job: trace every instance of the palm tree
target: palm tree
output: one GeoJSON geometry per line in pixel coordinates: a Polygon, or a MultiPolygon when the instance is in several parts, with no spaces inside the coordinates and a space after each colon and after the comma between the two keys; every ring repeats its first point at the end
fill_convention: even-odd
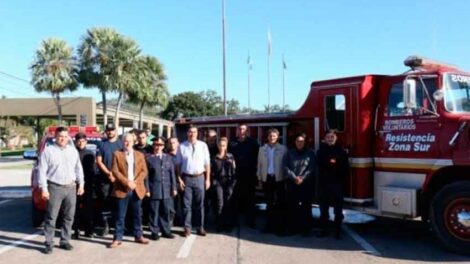
{"type": "Polygon", "coordinates": [[[31,82],[37,92],[50,92],[58,109],[58,118],[59,124],[62,123],[62,111],[60,99],[60,94],[68,90],[69,91],[73,91],[77,89],[78,83],[78,73],[77,64],[73,54],[73,48],[68,45],[65,41],[51,37],[50,39],[44,40],[38,50],[36,51],[34,60],[30,68],[32,73],[32,78],[31,82]]]}
{"type": "Polygon", "coordinates": [[[135,41],[129,38],[119,35],[113,42],[113,53],[111,54],[110,63],[106,68],[109,73],[109,82],[113,91],[118,93],[118,100],[114,119],[117,128],[119,125],[119,113],[123,99],[123,95],[127,95],[139,89],[139,80],[144,73],[140,72],[141,66],[140,68],[139,61],[140,49],[135,41]]]}
{"type": "Polygon", "coordinates": [[[89,88],[97,87],[100,91],[102,95],[103,113],[104,124],[107,124],[107,114],[106,93],[112,90],[112,87],[109,81],[109,77],[110,73],[106,70],[110,62],[113,51],[113,46],[114,40],[120,35],[117,31],[111,28],[92,28],[87,30],[87,32],[83,37],[78,49],[80,72],[80,81],[84,87],[89,88]]]}
{"type": "Polygon", "coordinates": [[[128,93],[130,102],[137,104],[140,104],[139,119],[139,128],[143,130],[143,110],[145,106],[154,107],[159,105],[162,109],[167,107],[169,99],[169,93],[165,81],[167,78],[164,72],[163,66],[158,59],[152,56],[140,56],[138,64],[141,68],[140,72],[143,73],[136,77],[138,78],[140,88],[128,93]]]}
{"type": "Polygon", "coordinates": [[[107,119],[106,92],[118,92],[119,96],[114,122],[118,127],[119,115],[123,94],[126,94],[129,90],[136,89],[137,83],[135,76],[138,66],[136,62],[141,51],[135,41],[120,34],[112,28],[93,28],[88,30],[86,35],[83,38],[78,50],[80,57],[80,80],[85,87],[97,87],[102,94],[103,102],[103,111],[104,123],[107,124],[107,119]]]}

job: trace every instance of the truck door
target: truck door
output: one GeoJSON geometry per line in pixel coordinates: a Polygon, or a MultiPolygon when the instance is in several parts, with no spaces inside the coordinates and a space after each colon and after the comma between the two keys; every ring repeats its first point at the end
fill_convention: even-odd
{"type": "Polygon", "coordinates": [[[320,142],[328,129],[335,129],[338,133],[338,142],[350,151],[352,150],[353,144],[352,140],[354,131],[352,125],[352,118],[353,114],[351,100],[353,91],[353,87],[347,87],[341,88],[320,90],[319,92],[321,100],[320,101],[320,142]]]}
{"type": "Polygon", "coordinates": [[[406,79],[413,82],[412,88],[403,89],[405,77],[401,76],[383,79],[379,89],[379,103],[376,114],[377,118],[374,156],[374,195],[376,204],[383,213],[390,213],[414,217],[417,213],[417,195],[426,178],[426,174],[439,165],[439,137],[441,125],[435,110],[435,103],[432,96],[438,85],[438,78],[434,75],[424,76],[407,76],[406,79]],[[404,93],[413,100],[405,100],[404,93]],[[401,206],[396,206],[397,202],[401,206]]]}
{"type": "MultiPolygon", "coordinates": [[[[353,123],[353,117],[357,107],[353,105],[352,97],[353,99],[353,94],[358,88],[354,86],[350,86],[348,87],[332,88],[319,90],[320,105],[319,118],[320,118],[319,127],[319,135],[314,135],[320,137],[318,141],[316,138],[315,142],[321,142],[327,130],[332,129],[337,130],[338,139],[338,143],[345,147],[350,154],[354,152],[355,145],[353,141],[356,132],[353,123]]],[[[345,197],[350,197],[352,193],[353,174],[351,173],[347,180],[346,179],[344,189],[345,191],[345,197]]]]}

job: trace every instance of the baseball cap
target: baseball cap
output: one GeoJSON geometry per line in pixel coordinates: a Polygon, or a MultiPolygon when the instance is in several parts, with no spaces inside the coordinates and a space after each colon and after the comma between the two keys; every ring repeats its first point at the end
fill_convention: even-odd
{"type": "Polygon", "coordinates": [[[105,130],[115,130],[115,126],[114,123],[108,123],[107,125],[106,123],[105,130]]]}

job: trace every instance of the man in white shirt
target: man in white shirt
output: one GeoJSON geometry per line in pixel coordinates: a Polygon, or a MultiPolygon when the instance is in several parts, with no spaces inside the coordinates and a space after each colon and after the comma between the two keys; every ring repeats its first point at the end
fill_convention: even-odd
{"type": "Polygon", "coordinates": [[[178,179],[180,187],[184,192],[184,235],[188,237],[191,233],[192,225],[192,213],[194,213],[195,223],[198,235],[205,236],[206,232],[203,225],[204,221],[204,198],[205,192],[210,186],[210,156],[208,147],[206,143],[197,139],[198,133],[198,128],[192,125],[187,129],[187,136],[188,140],[182,143],[179,147],[176,159],[176,164],[179,168],[178,173],[178,179]]]}

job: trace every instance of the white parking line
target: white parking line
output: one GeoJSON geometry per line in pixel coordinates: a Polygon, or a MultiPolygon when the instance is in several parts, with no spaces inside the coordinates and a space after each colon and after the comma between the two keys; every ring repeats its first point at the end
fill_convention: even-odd
{"type": "Polygon", "coordinates": [[[20,245],[26,244],[30,242],[28,241],[31,240],[44,233],[42,232],[44,231],[37,231],[36,233],[29,235],[25,237],[10,244],[0,247],[0,255],[20,245]]]}
{"type": "Polygon", "coordinates": [[[185,241],[178,252],[177,256],[175,257],[180,258],[187,258],[191,250],[192,246],[196,239],[196,236],[192,234],[190,236],[185,239],[185,241]]]}
{"type": "Polygon", "coordinates": [[[363,238],[360,236],[354,231],[347,226],[345,225],[343,225],[343,230],[354,240],[368,253],[372,255],[379,256],[381,256],[381,253],[370,244],[363,238]]]}
{"type": "Polygon", "coordinates": [[[3,204],[7,203],[13,200],[11,199],[6,200],[0,201],[0,205],[3,204]]]}

